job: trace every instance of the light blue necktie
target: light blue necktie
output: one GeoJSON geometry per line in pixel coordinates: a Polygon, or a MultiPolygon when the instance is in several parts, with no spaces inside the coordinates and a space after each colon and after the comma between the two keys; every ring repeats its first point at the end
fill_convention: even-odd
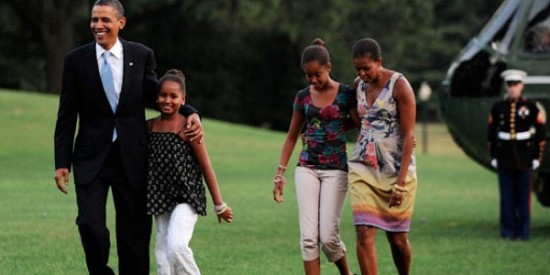
{"type": "MultiPolygon", "coordinates": [[[[111,106],[112,112],[116,112],[118,102],[118,98],[116,93],[114,84],[112,71],[108,59],[110,55],[110,52],[106,51],[102,54],[103,64],[100,73],[102,82],[106,95],[111,106]]],[[[113,137],[112,141],[115,141],[117,137],[116,127],[113,133],[113,137]]]]}

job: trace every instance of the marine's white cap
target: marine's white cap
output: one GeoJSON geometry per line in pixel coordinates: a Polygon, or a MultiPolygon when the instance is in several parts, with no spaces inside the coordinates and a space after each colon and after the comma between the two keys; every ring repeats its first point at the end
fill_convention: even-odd
{"type": "Polygon", "coordinates": [[[506,82],[509,81],[518,81],[523,82],[524,78],[528,75],[527,74],[525,71],[513,69],[509,69],[502,72],[500,75],[506,82]]]}

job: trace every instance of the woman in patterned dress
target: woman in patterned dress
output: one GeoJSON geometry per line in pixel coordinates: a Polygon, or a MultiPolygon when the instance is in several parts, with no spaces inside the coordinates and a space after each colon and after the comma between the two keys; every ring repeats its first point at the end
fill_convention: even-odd
{"type": "Polygon", "coordinates": [[[339,235],[340,219],[347,192],[347,163],[345,129],[345,123],[349,113],[355,110],[355,91],[350,87],[332,80],[329,75],[331,69],[330,56],[322,40],[316,39],[313,44],[305,48],[302,54],[302,67],[310,85],[297,93],[293,107],[293,114],[287,136],[284,143],[274,182],[274,200],[279,203],[283,201],[282,195],[286,166],[302,130],[303,149],[300,155],[295,174],[296,190],[298,202],[302,257],[306,274],[320,274],[320,249],[324,252],[330,262],[334,262],[341,274],[349,275],[345,246],[339,235]]]}
{"type": "Polygon", "coordinates": [[[399,73],[383,68],[380,46],[375,40],[366,38],[356,42],[352,51],[353,63],[358,75],[355,84],[357,96],[357,109],[359,114],[361,128],[357,143],[349,163],[349,181],[354,224],[356,228],[356,246],[358,259],[362,274],[377,274],[377,258],[375,248],[375,237],[378,228],[385,231],[391,248],[393,259],[399,274],[409,274],[411,261],[411,247],[408,240],[408,235],[417,186],[414,150],[414,131],[416,112],[414,92],[405,77],[399,73]]]}
{"type": "Polygon", "coordinates": [[[147,198],[147,204],[148,214],[155,215],[157,234],[155,252],[158,274],[201,274],[189,245],[198,215],[206,215],[206,204],[205,189],[202,181],[204,177],[214,204],[214,210],[220,223],[222,219],[230,223],[233,217],[233,212],[222,200],[215,173],[213,169],[204,143],[197,140],[190,141],[184,130],[186,119],[178,111],[185,100],[185,79],[182,72],[178,70],[170,70],[159,80],[157,101],[161,115],[148,121],[149,131],[149,152],[147,198]]]}

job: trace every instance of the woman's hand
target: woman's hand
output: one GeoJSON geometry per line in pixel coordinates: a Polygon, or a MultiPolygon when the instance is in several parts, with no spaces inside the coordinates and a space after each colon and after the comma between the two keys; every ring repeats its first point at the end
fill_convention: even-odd
{"type": "Polygon", "coordinates": [[[392,190],[392,194],[390,196],[389,203],[389,207],[398,207],[401,205],[404,198],[403,194],[405,191],[404,187],[403,186],[396,183],[393,186],[392,190]]]}
{"type": "Polygon", "coordinates": [[[284,186],[286,182],[284,176],[280,175],[276,175],[274,179],[274,183],[273,196],[274,200],[278,203],[280,203],[284,202],[283,193],[284,186]]]}

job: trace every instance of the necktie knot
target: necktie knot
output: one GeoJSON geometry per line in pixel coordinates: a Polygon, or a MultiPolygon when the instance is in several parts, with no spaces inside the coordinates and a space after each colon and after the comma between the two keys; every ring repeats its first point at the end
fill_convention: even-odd
{"type": "Polygon", "coordinates": [[[103,51],[102,57],[103,55],[104,64],[109,64],[109,61],[108,60],[110,56],[110,52],[109,51],[105,51],[104,53],[103,51]]]}

